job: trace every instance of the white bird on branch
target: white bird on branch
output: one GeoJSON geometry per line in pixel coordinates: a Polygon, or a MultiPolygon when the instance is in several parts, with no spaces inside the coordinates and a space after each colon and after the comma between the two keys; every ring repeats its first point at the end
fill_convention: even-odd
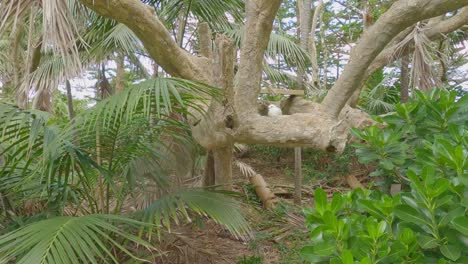
{"type": "Polygon", "coordinates": [[[282,109],[277,106],[273,104],[269,104],[268,107],[268,116],[277,116],[282,115],[282,109]]]}

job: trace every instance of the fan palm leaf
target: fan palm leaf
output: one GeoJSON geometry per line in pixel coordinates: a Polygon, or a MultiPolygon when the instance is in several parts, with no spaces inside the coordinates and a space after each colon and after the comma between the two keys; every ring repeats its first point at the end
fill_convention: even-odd
{"type": "Polygon", "coordinates": [[[244,1],[240,0],[229,0],[225,1],[209,0],[178,0],[174,1],[154,0],[146,0],[146,2],[157,5],[161,7],[160,17],[164,18],[167,23],[172,24],[178,17],[182,13],[186,15],[191,14],[200,20],[209,22],[212,27],[216,29],[227,28],[231,28],[231,21],[229,21],[230,16],[233,20],[242,21],[244,9],[244,1]]]}
{"type": "MultiPolygon", "coordinates": [[[[278,33],[272,32],[266,52],[266,58],[271,60],[277,56],[277,55],[281,55],[288,62],[289,66],[296,66],[305,69],[310,62],[310,56],[307,51],[302,48],[291,39],[285,35],[278,33]]],[[[224,33],[228,35],[232,39],[233,39],[237,47],[240,48],[241,43],[244,36],[244,28],[240,27],[242,28],[226,29],[225,28],[224,33]]]]}

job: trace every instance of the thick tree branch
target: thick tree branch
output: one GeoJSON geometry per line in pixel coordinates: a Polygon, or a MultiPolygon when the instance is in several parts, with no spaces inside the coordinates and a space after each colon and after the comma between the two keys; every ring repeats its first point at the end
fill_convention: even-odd
{"type": "Polygon", "coordinates": [[[177,45],[163,24],[153,13],[150,8],[139,0],[80,0],[80,2],[97,13],[101,15],[115,20],[126,25],[137,35],[150,55],[165,71],[174,76],[197,81],[209,82],[205,72],[197,61],[197,58],[189,54],[177,45]]]}
{"type": "Polygon", "coordinates": [[[198,28],[199,48],[199,54],[207,58],[212,58],[213,55],[212,50],[212,44],[211,37],[212,33],[210,29],[209,25],[207,22],[203,22],[198,24],[198,28]]]}
{"type": "Polygon", "coordinates": [[[292,147],[302,146],[311,147],[324,150],[341,152],[347,144],[349,127],[347,123],[343,121],[339,122],[332,118],[320,109],[320,105],[316,105],[317,110],[313,112],[271,117],[259,115],[245,120],[240,128],[235,131],[234,138],[239,142],[249,144],[262,144],[292,147]]]}
{"type": "Polygon", "coordinates": [[[394,37],[396,37],[399,33],[417,22],[450,12],[468,5],[468,0],[454,0],[450,1],[444,0],[400,0],[392,5],[392,7],[372,26],[364,33],[359,42],[353,49],[350,60],[343,73],[329,92],[323,102],[324,105],[333,116],[337,117],[354,91],[360,87],[366,76],[366,72],[368,68],[374,60],[394,37]]]}
{"type": "Polygon", "coordinates": [[[262,75],[264,54],[268,44],[273,25],[273,21],[282,1],[280,0],[246,0],[246,17],[245,36],[241,46],[239,70],[236,77],[236,93],[234,101],[235,108],[240,116],[247,116],[256,113],[257,103],[257,96],[260,90],[260,87],[262,75]]]}

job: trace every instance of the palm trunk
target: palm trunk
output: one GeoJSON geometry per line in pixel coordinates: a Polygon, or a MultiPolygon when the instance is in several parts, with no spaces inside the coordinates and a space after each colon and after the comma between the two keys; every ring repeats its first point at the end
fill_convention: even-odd
{"type": "MultiPolygon", "coordinates": [[[[97,95],[101,100],[107,98],[111,93],[110,89],[110,85],[106,77],[105,72],[106,68],[103,62],[99,70],[99,75],[97,89],[97,95]]],[[[106,205],[106,201],[108,201],[109,192],[105,193],[105,189],[103,175],[99,172],[98,179],[98,188],[99,204],[101,213],[104,213],[106,208],[109,208],[106,205]]],[[[103,164],[102,159],[102,151],[99,120],[96,124],[96,162],[100,168],[103,164]]],[[[109,183],[107,183],[107,189],[109,189],[109,183]]]]}
{"type": "Polygon", "coordinates": [[[224,190],[232,190],[232,169],[233,147],[230,145],[223,147],[213,150],[214,167],[215,175],[216,175],[215,182],[216,185],[222,185],[224,190]]]}
{"type": "Polygon", "coordinates": [[[116,72],[116,80],[115,89],[116,93],[119,93],[124,90],[125,86],[125,62],[124,58],[125,59],[124,55],[120,52],[117,53],[116,62],[117,67],[116,72]]]}
{"type": "Polygon", "coordinates": [[[207,159],[206,159],[204,172],[203,185],[205,187],[207,187],[215,185],[215,167],[214,162],[213,151],[208,151],[207,154],[207,159]]]}
{"type": "Polygon", "coordinates": [[[74,110],[72,94],[70,81],[68,80],[66,80],[66,86],[67,98],[67,102],[69,117],[70,120],[73,120],[75,116],[76,115],[74,110]]]}

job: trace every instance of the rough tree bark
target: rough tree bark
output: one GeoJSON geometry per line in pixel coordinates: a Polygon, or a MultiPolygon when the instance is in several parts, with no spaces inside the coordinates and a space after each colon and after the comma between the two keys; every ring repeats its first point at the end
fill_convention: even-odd
{"type": "Polygon", "coordinates": [[[324,4],[322,0],[319,0],[317,7],[315,9],[312,21],[308,43],[310,56],[311,57],[312,73],[312,86],[316,89],[320,89],[320,79],[319,74],[318,57],[315,38],[315,34],[317,29],[319,20],[318,19],[321,15],[324,4]]]}
{"type": "Polygon", "coordinates": [[[117,68],[116,71],[116,72],[115,93],[119,93],[124,90],[125,86],[125,57],[123,53],[119,51],[120,52],[117,52],[116,60],[115,60],[117,68]]]}
{"type": "MultiPolygon", "coordinates": [[[[299,0],[298,3],[299,31],[300,46],[306,51],[308,47],[308,42],[310,30],[311,12],[311,0],[299,0]]],[[[298,89],[303,89],[305,71],[302,67],[298,67],[297,79],[298,83],[298,89]]]]}
{"type": "Polygon", "coordinates": [[[234,142],[277,145],[282,146],[306,146],[333,151],[342,151],[347,144],[349,128],[369,124],[369,119],[361,112],[345,105],[353,92],[361,86],[376,58],[404,30],[420,21],[445,14],[468,5],[468,0],[399,0],[366,31],[353,49],[350,60],[343,73],[328,94],[322,104],[309,103],[307,112],[300,112],[291,115],[270,117],[259,115],[257,111],[257,97],[260,90],[264,53],[268,43],[274,19],[282,0],[247,0],[245,34],[240,51],[240,62],[234,83],[229,76],[219,85],[218,74],[225,73],[212,70],[217,61],[204,54],[200,57],[192,56],[178,46],[162,23],[146,5],[138,0],[79,0],[84,4],[101,15],[112,18],[128,26],[140,39],[151,57],[170,75],[225,87],[225,97],[222,103],[213,100],[206,115],[192,123],[194,136],[201,145],[210,150],[222,149],[234,142]]]}
{"type": "Polygon", "coordinates": [[[409,55],[405,55],[401,60],[400,75],[401,95],[401,102],[403,102],[404,103],[408,101],[409,97],[409,85],[410,81],[409,76],[409,61],[410,63],[409,55]]]}

